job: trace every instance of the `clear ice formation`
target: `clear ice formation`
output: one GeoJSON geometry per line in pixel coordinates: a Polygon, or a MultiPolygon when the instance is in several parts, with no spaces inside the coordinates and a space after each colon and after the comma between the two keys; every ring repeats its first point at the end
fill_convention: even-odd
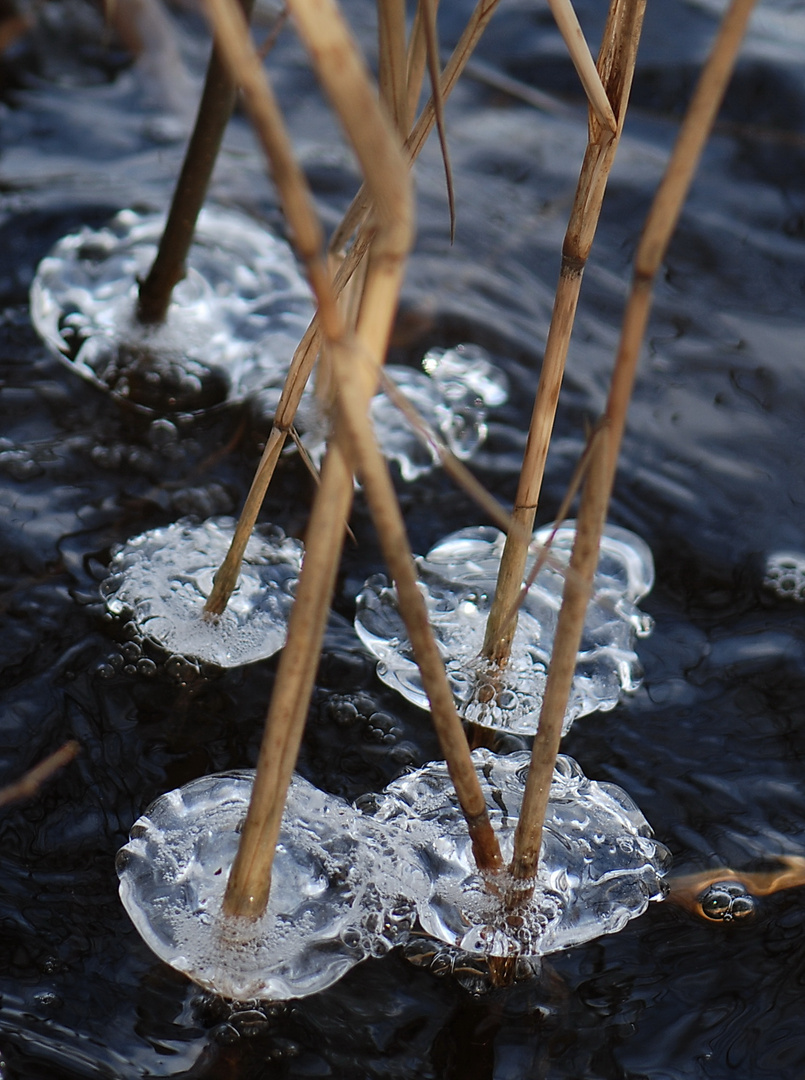
{"type": "Polygon", "coordinates": [[[143,533],[124,544],[112,558],[109,575],[100,587],[110,613],[129,616],[139,634],[172,653],[227,668],[246,664],[274,655],[284,644],[289,614],[303,556],[303,545],[277,528],[258,527],[248,542],[238,584],[224,612],[212,619],[203,618],[203,609],[213,585],[213,578],[229,548],[235,524],[231,518],[211,518],[199,525],[187,519],[143,533]]]}
{"type": "Polygon", "coordinates": [[[259,920],[225,919],[221,913],[223,896],[252,789],[254,772],[245,771],[204,777],[159,798],[132,827],[130,840],[116,856],[122,902],[143,939],[160,958],[198,983],[228,998],[281,1000],[316,993],[331,985],[363,958],[384,955],[410,927],[415,915],[411,896],[425,890],[424,874],[405,850],[398,850],[396,832],[358,811],[338,797],[321,792],[299,776],[292,779],[272,871],[272,886],[267,911],[259,920]]]}
{"type": "Polygon", "coordinates": [[[139,281],[150,269],[164,225],[164,216],[123,210],[103,230],[84,229],[62,238],[39,266],[30,291],[31,318],[37,331],[51,349],[84,378],[134,405],[156,410],[192,411],[228,400],[237,401],[285,371],[314,311],[310,291],[298,270],[290,247],[245,216],[229,210],[206,208],[201,211],[184,278],[176,287],[165,324],[149,328],[134,321],[139,281]]]}
{"type": "MultiPolygon", "coordinates": [[[[449,349],[432,349],[423,357],[421,370],[399,365],[386,365],[385,372],[434,433],[461,460],[469,459],[484,441],[487,434],[486,418],[488,409],[503,404],[509,395],[506,375],[491,362],[484,349],[467,343],[449,349]]],[[[383,391],[372,398],[369,414],[385,458],[397,462],[404,481],[413,481],[439,465],[438,453],[415,433],[406,417],[383,391]]],[[[329,421],[311,390],[303,398],[296,420],[297,429],[302,432],[302,443],[317,465],[322,460],[329,431],[329,421]]],[[[266,388],[257,395],[261,414],[274,415],[283,384],[279,380],[274,387],[266,388]]]]}
{"type": "MultiPolygon", "coordinates": [[[[561,754],[557,760],[545,822],[539,870],[536,880],[519,885],[507,873],[495,879],[499,888],[526,889],[527,900],[511,910],[478,872],[473,859],[468,833],[445,762],[433,762],[391,783],[381,795],[364,797],[360,805],[379,822],[400,830],[412,846],[430,886],[427,895],[416,894],[419,923],[428,934],[449,947],[475,955],[522,958],[540,957],[620,930],[631,919],[643,913],[650,901],[665,897],[663,878],[670,856],[665,846],[653,840],[649,825],[629,796],[616,785],[588,780],[574,760],[561,754]]],[[[499,838],[504,862],[509,863],[530,759],[526,751],[500,757],[483,748],[473,753],[492,822],[499,838]]]]}
{"type": "MultiPolygon", "coordinates": [[[[575,532],[574,522],[568,522],[558,530],[552,546],[554,565],[544,565],[521,607],[511,657],[503,671],[491,672],[481,653],[487,617],[494,592],[505,536],[493,527],[468,528],[449,535],[417,561],[420,582],[459,712],[467,719],[489,727],[521,734],[532,734],[536,731],[563,588],[560,566],[568,563],[575,532]]],[[[578,716],[614,708],[622,691],[635,691],[642,675],[634,648],[634,636],[647,636],[653,621],[636,607],[636,602],[652,588],[654,574],[652,556],[647,544],[628,530],[609,525],[602,539],[600,557],[564,725],[565,733],[578,716]]],[[[377,671],[382,681],[425,710],[429,705],[397,603],[396,591],[382,574],[369,579],[358,596],[355,624],[359,637],[378,660],[377,671]]],[[[534,542],[543,545],[553,528],[547,526],[534,533],[534,542]]]]}
{"type": "Polygon", "coordinates": [[[780,597],[800,603],[805,603],[805,555],[797,552],[777,552],[770,555],[767,559],[764,576],[764,585],[780,597]]]}

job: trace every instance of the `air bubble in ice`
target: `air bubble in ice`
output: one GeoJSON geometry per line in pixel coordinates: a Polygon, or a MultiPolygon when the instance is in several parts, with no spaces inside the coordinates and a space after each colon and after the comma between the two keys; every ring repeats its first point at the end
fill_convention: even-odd
{"type": "Polygon", "coordinates": [[[82,376],[119,397],[150,410],[192,411],[227,400],[235,402],[287,369],[297,343],[307,327],[313,309],[309,289],[297,269],[290,247],[241,214],[207,207],[201,213],[188,257],[186,277],[176,286],[165,324],[146,327],[134,321],[139,281],[149,272],[164,225],[164,216],[121,211],[108,226],[96,232],[87,228],[63,238],[40,264],[31,288],[31,318],[43,340],[82,376]]]}
{"type": "MultiPolygon", "coordinates": [[[[654,840],[646,820],[627,794],[615,785],[588,780],[572,758],[558,757],[546,815],[538,879],[520,884],[506,873],[495,876],[493,887],[476,869],[467,830],[445,762],[433,762],[393,782],[373,801],[376,820],[401,829],[413,846],[430,885],[428,895],[416,894],[420,926],[432,937],[464,952],[498,957],[538,957],[617,931],[645,910],[650,901],[664,897],[663,875],[669,856],[666,848],[654,840]],[[506,906],[501,896],[506,891],[526,897],[525,903],[506,906]]],[[[483,748],[472,753],[491,820],[499,838],[505,863],[510,861],[530,757],[526,751],[500,757],[483,748]]]]}
{"type": "Polygon", "coordinates": [[[203,617],[203,609],[212,588],[214,576],[228,550],[235,526],[230,518],[216,518],[198,524],[185,520],[138,535],[119,549],[112,560],[107,580],[100,587],[110,613],[130,616],[128,634],[152,640],[169,652],[224,667],[240,666],[275,654],[284,644],[288,617],[301,564],[303,546],[277,529],[258,528],[249,540],[238,584],[224,612],[212,619],[203,617]]]}
{"type": "Polygon", "coordinates": [[[227,919],[222,914],[223,896],[253,786],[253,772],[246,771],[204,777],[159,798],[133,826],[130,841],[119,851],[117,863],[122,901],[140,934],[158,956],[202,985],[228,998],[281,1000],[316,993],[328,987],[363,958],[385,954],[411,925],[415,914],[408,896],[425,890],[424,874],[395,842],[396,834],[335,796],[325,794],[297,775],[292,779],[272,871],[272,886],[267,910],[259,920],[227,919]]]}
{"type": "MultiPolygon", "coordinates": [[[[431,620],[459,711],[470,721],[519,734],[535,733],[564,585],[561,566],[567,564],[575,533],[573,521],[558,529],[552,547],[554,564],[543,566],[520,611],[511,657],[505,668],[491,670],[481,651],[505,537],[494,527],[468,528],[450,535],[416,561],[431,620]]],[[[634,605],[653,585],[653,560],[646,544],[627,530],[609,525],[601,542],[600,556],[564,726],[565,733],[578,716],[615,707],[622,690],[633,691],[639,686],[640,671],[633,640],[650,632],[651,620],[634,605]]],[[[424,709],[429,706],[397,603],[396,591],[379,575],[368,580],[357,599],[356,632],[378,660],[377,674],[384,682],[424,709]]],[[[553,528],[547,525],[533,535],[538,546],[545,543],[553,528]]]]}
{"type": "MultiPolygon", "coordinates": [[[[460,345],[450,349],[432,349],[422,360],[422,371],[399,365],[386,365],[385,372],[426,423],[459,459],[466,460],[473,455],[487,437],[486,418],[489,408],[502,404],[507,398],[507,381],[504,373],[492,364],[486,351],[475,345],[460,345]]],[[[419,438],[404,415],[383,391],[373,397],[370,407],[371,419],[384,456],[398,464],[403,480],[413,481],[439,464],[438,454],[419,438]]],[[[321,462],[330,424],[311,392],[306,394],[296,418],[297,429],[303,433],[302,443],[315,462],[321,462]]],[[[282,388],[279,382],[276,387],[265,390],[260,396],[260,411],[273,414],[282,388]]]]}
{"type": "Polygon", "coordinates": [[[801,603],[805,602],[805,554],[793,552],[778,552],[769,556],[767,560],[764,577],[764,585],[782,598],[801,603]]]}

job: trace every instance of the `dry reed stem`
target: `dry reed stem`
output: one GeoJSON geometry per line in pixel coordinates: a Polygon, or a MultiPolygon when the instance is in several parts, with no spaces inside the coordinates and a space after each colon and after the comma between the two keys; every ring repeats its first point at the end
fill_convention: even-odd
{"type": "MultiPolygon", "coordinates": [[[[321,483],[313,504],[304,560],[266,724],[250,806],[224,898],[224,911],[231,916],[259,917],[265,909],[269,893],[271,868],[288,786],[297,757],[328,613],[353,491],[353,477],[345,454],[336,442],[325,456],[321,483]]],[[[359,365],[363,399],[369,400],[376,386],[378,370],[386,351],[412,234],[412,207],[408,171],[394,135],[378,104],[368,73],[337,7],[329,0],[290,0],[288,7],[326,93],[339,116],[361,164],[374,202],[377,228],[355,339],[358,352],[371,358],[371,366],[359,365]]]]}
{"type": "Polygon", "coordinates": [[[609,494],[613,485],[626,416],[651,305],[654,279],[665,255],[700,158],[725,92],[756,0],[733,0],[726,12],[684,118],[671,156],[649,212],[637,250],[632,286],[627,302],[606,411],[611,427],[607,489],[609,494]]]}
{"type": "MultiPolygon", "coordinates": [[[[652,282],[664,256],[705,143],[724,94],[755,0],[733,0],[725,15],[687,111],[673,151],[647,219],[636,256],[634,280],[624,316],[622,335],[604,419],[608,429],[605,452],[598,456],[586,482],[571,566],[594,566],[610,496],[634,375],[650,307],[652,282]],[[576,549],[584,527],[584,547],[577,560],[576,549]]],[[[550,785],[547,765],[555,756],[570,687],[587,603],[567,580],[526,791],[516,833],[512,874],[525,880],[536,875],[542,826],[550,785]],[[567,636],[560,646],[560,634],[567,636]]]]}
{"type": "Polygon", "coordinates": [[[518,881],[535,878],[539,858],[545,814],[571,686],[598,559],[600,538],[607,510],[608,496],[603,483],[608,465],[608,431],[605,423],[597,428],[590,441],[590,463],[582,495],[570,565],[573,574],[566,577],[537,732],[534,740],[529,770],[519,818],[515,831],[511,873],[518,881]]]}
{"type": "Polygon", "coordinates": [[[781,855],[774,858],[782,864],[782,869],[764,872],[739,872],[726,868],[713,869],[669,878],[670,891],[667,900],[701,917],[705,917],[701,902],[702,893],[712,885],[724,882],[738,882],[750,895],[765,896],[784,889],[805,886],[805,857],[792,855],[781,855]]]}
{"type": "Polygon", "coordinates": [[[608,129],[614,134],[618,127],[613,109],[570,0],[548,0],[549,6],[559,29],[586,94],[591,108],[601,126],[608,129]]]}
{"type": "Polygon", "coordinates": [[[453,177],[444,118],[444,101],[440,84],[439,57],[439,46],[436,19],[436,7],[435,0],[425,0],[423,18],[425,28],[427,61],[431,84],[434,115],[445,172],[450,226],[450,240],[452,245],[455,239],[456,213],[453,177]]]}
{"type": "MultiPolygon", "coordinates": [[[[236,84],[217,48],[213,47],[193,131],[188,145],[156,256],[147,276],[140,284],[136,315],[142,324],[158,324],[165,320],[175,285],[184,277],[186,258],[191,245],[199,212],[203,204],[225,129],[233,112],[236,99],[236,84]]],[[[248,19],[255,0],[241,0],[243,17],[248,19]]]]}
{"type": "Polygon", "coordinates": [[[69,740],[57,750],[27,772],[16,781],[0,789],[0,807],[35,796],[42,786],[46,782],[57,772],[76,758],[81,749],[79,743],[74,740],[69,740]]]}
{"type": "Polygon", "coordinates": [[[386,107],[395,128],[404,135],[407,131],[405,124],[407,109],[407,57],[405,11],[405,0],[381,0],[377,5],[378,19],[378,43],[379,61],[378,80],[381,99],[386,107]]]}
{"type": "MultiPolygon", "coordinates": [[[[561,268],[539,382],[512,517],[522,533],[531,538],[580,291],[583,274],[597,227],[606,187],[625,120],[646,0],[612,0],[602,41],[598,64],[605,89],[617,115],[616,132],[602,126],[595,115],[590,115],[588,143],[563,244],[561,268]]],[[[503,667],[508,660],[517,623],[509,617],[520,596],[527,557],[527,548],[510,533],[504,546],[494,599],[487,622],[483,652],[491,662],[503,667]]]]}
{"type": "Polygon", "coordinates": [[[423,83],[427,60],[427,44],[425,34],[424,9],[426,4],[432,4],[435,12],[438,7],[438,0],[418,0],[409,39],[407,61],[405,131],[409,132],[414,121],[423,83]]]}
{"type": "Polygon", "coordinates": [[[367,415],[369,401],[363,396],[360,374],[341,350],[334,350],[337,359],[339,420],[342,426],[338,442],[351,448],[379,537],[384,557],[395,583],[400,610],[429,701],[434,724],[463,815],[467,823],[475,859],[480,871],[496,873],[502,868],[502,859],[497,839],[490,822],[485,800],[447,677],[443,660],[431,628],[427,608],[418,584],[416,568],[388,466],[380,451],[367,415]]]}
{"type": "MultiPolygon", "coordinates": [[[[230,0],[207,0],[206,7],[216,38],[216,47],[231,79],[238,85],[268,160],[297,252],[304,263],[318,304],[318,318],[331,337],[340,334],[342,325],[332,292],[328,267],[322,253],[323,235],[304,174],[297,163],[275,98],[256,50],[250,38],[246,21],[237,5],[230,0]]],[[[215,577],[213,588],[204,608],[204,615],[213,617],[222,613],[237,583],[243,556],[263,500],[268,481],[273,472],[295,412],[287,416],[287,401],[297,386],[300,397],[316,355],[307,352],[302,363],[289,373],[286,400],[281,403],[227,554],[215,577]]]]}

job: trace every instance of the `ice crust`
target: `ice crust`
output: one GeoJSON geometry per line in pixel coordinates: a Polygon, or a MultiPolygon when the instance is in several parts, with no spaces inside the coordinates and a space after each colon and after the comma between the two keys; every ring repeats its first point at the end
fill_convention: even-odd
{"type": "MultiPolygon", "coordinates": [[[[488,409],[505,403],[509,392],[505,374],[493,364],[484,349],[465,343],[450,349],[431,349],[422,360],[422,370],[400,365],[386,365],[384,371],[438,438],[461,460],[470,459],[486,438],[488,409]]],[[[440,464],[436,448],[424,443],[413,430],[408,420],[386,393],[381,391],[370,402],[370,415],[382,452],[388,460],[396,462],[405,481],[414,481],[440,464]]],[[[306,391],[295,420],[304,446],[317,465],[321,462],[329,432],[329,420],[312,391],[306,391]]],[[[283,386],[279,381],[276,386],[264,390],[258,395],[260,412],[273,416],[283,386]]]]}
{"type": "MultiPolygon", "coordinates": [[[[380,822],[401,830],[412,846],[430,885],[428,895],[416,897],[420,925],[433,938],[465,953],[488,956],[526,958],[540,957],[620,930],[631,919],[643,913],[650,901],[665,897],[662,878],[670,858],[666,847],[653,839],[649,825],[629,796],[616,785],[588,780],[574,760],[561,754],[557,759],[545,823],[539,871],[529,903],[511,912],[505,908],[499,892],[491,891],[475,867],[466,826],[444,762],[432,762],[390,784],[382,795],[366,797],[360,804],[380,822]]],[[[491,820],[497,832],[505,864],[510,861],[530,756],[526,751],[500,757],[483,748],[472,753],[491,820]]],[[[499,890],[516,887],[507,873],[494,879],[499,890]]]]}
{"type": "MultiPolygon", "coordinates": [[[[457,706],[464,717],[479,724],[520,734],[532,734],[536,731],[563,588],[563,577],[559,567],[567,564],[575,534],[575,522],[568,522],[558,530],[551,549],[556,564],[543,566],[521,609],[510,662],[497,677],[497,688],[491,683],[488,664],[480,657],[486,622],[495,587],[505,536],[493,527],[468,528],[449,535],[417,561],[420,582],[457,706]]],[[[622,691],[636,690],[642,674],[634,648],[634,637],[648,635],[653,621],[638,609],[635,603],[652,588],[654,573],[651,553],[645,542],[627,530],[609,525],[602,540],[600,556],[564,726],[565,733],[578,716],[614,708],[622,691]]],[[[382,574],[369,579],[358,596],[355,626],[360,639],[378,659],[377,672],[382,681],[425,710],[429,705],[397,605],[396,591],[382,574]]],[[[541,546],[550,537],[552,525],[534,532],[534,541],[541,546]]],[[[527,574],[535,558],[530,557],[527,574]]]]}
{"type": "Polygon", "coordinates": [[[203,619],[203,608],[212,588],[214,576],[228,550],[234,530],[234,520],[214,517],[200,524],[187,519],[139,535],[120,547],[112,559],[109,575],[100,587],[108,609],[113,615],[128,615],[139,634],[172,653],[227,668],[249,663],[274,655],[283,645],[303,552],[302,544],[277,528],[259,527],[249,539],[239,580],[225,611],[213,620],[203,619]]]}
{"type": "Polygon", "coordinates": [[[398,849],[396,832],[363,815],[339,797],[321,792],[299,776],[292,779],[273,866],[271,892],[267,911],[259,920],[223,919],[222,900],[253,785],[252,770],[204,777],[159,798],[132,827],[130,840],[117,854],[121,900],[143,939],[158,956],[196,982],[229,998],[282,1000],[321,992],[366,957],[384,955],[414,922],[412,896],[425,888],[424,875],[405,849],[398,849]]]}
{"type": "Polygon", "coordinates": [[[206,208],[201,211],[184,278],[176,287],[165,324],[146,328],[134,322],[139,280],[149,271],[164,224],[164,216],[123,210],[102,230],[83,229],[61,239],[39,266],[30,291],[31,321],[44,341],[80,375],[124,400],[149,409],[192,411],[227,400],[236,402],[285,371],[314,311],[310,291],[298,270],[290,247],[247,217],[230,210],[206,208]]]}

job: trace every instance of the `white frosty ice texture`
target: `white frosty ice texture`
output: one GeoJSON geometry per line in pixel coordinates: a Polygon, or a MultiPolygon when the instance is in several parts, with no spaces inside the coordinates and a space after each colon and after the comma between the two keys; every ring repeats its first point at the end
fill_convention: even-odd
{"type": "MultiPolygon", "coordinates": [[[[558,756],[545,821],[539,870],[532,898],[512,914],[476,870],[465,824],[444,762],[432,762],[390,784],[384,793],[361,802],[382,823],[401,829],[413,847],[430,884],[429,895],[416,897],[420,925],[432,937],[464,952],[489,956],[538,957],[620,930],[631,919],[643,913],[650,901],[664,898],[663,877],[669,857],[666,847],[652,839],[649,825],[629,796],[615,785],[588,780],[573,758],[558,756]]],[[[484,749],[473,752],[491,820],[498,836],[505,864],[511,860],[514,831],[519,817],[530,755],[524,752],[499,757],[484,749]]],[[[499,889],[514,885],[506,873],[495,880],[499,889]]]]}
{"type": "Polygon", "coordinates": [[[271,656],[284,645],[289,614],[303,554],[302,544],[276,528],[258,527],[249,540],[237,586],[224,612],[213,619],[203,618],[204,605],[213,587],[213,578],[229,548],[235,525],[231,518],[211,518],[199,525],[187,519],[143,533],[124,544],[112,558],[109,575],[100,587],[110,613],[129,616],[141,634],[171,653],[225,667],[234,667],[271,656]]]}
{"type": "Polygon", "coordinates": [[[117,864],[122,902],[143,939],[159,957],[197,982],[229,998],[281,1000],[316,993],[331,985],[363,958],[385,954],[411,925],[415,914],[411,897],[425,890],[424,874],[411,856],[397,845],[397,832],[365,816],[338,797],[323,793],[297,775],[292,779],[272,871],[272,886],[267,910],[259,920],[225,919],[221,913],[223,896],[253,786],[253,771],[206,776],[159,798],[133,826],[130,840],[118,853],[117,864]]]}
{"type": "Polygon", "coordinates": [[[801,603],[805,602],[805,555],[797,552],[777,552],[768,556],[764,576],[764,585],[779,596],[786,599],[801,603]]]}
{"type": "MultiPolygon", "coordinates": [[[[382,389],[370,402],[370,415],[381,450],[387,459],[396,462],[405,481],[414,481],[440,464],[433,436],[461,460],[470,459],[487,437],[487,410],[505,403],[508,393],[508,383],[504,373],[493,364],[484,349],[467,343],[448,349],[432,349],[422,359],[422,370],[399,365],[385,365],[384,372],[415,409],[427,426],[426,441],[414,431],[408,419],[382,389]]],[[[296,418],[296,427],[302,434],[303,446],[318,465],[322,460],[330,425],[312,390],[305,393],[296,418]]],[[[279,380],[275,386],[265,388],[256,396],[260,414],[274,416],[283,384],[279,380]]]]}
{"type": "MultiPolygon", "coordinates": [[[[489,683],[487,663],[481,657],[485,626],[494,591],[505,538],[495,527],[468,528],[449,535],[416,562],[423,593],[458,709],[467,719],[495,728],[522,734],[535,733],[563,590],[561,566],[567,563],[575,534],[573,521],[558,529],[552,547],[555,564],[543,566],[520,611],[511,659],[499,677],[498,693],[482,691],[489,683]]],[[[646,636],[653,622],[636,607],[636,602],[652,588],[654,572],[651,552],[640,538],[624,529],[609,525],[601,543],[600,556],[564,726],[565,733],[578,716],[615,707],[621,692],[637,689],[641,673],[634,647],[634,636],[646,636]]],[[[429,706],[397,603],[396,591],[381,574],[368,580],[357,599],[356,632],[378,660],[378,677],[422,708],[429,706]]],[[[548,525],[534,533],[535,544],[543,545],[553,529],[548,525]]],[[[529,558],[527,574],[535,559],[529,558]]]]}
{"type": "Polygon", "coordinates": [[[241,401],[248,393],[285,372],[314,311],[310,291],[298,270],[290,247],[242,214],[215,208],[202,209],[182,281],[176,286],[165,324],[146,328],[134,322],[139,280],[149,271],[164,225],[164,216],[123,210],[102,230],[85,229],[61,239],[39,266],[31,288],[31,319],[41,338],[82,376],[123,398],[136,397],[124,356],[148,350],[154,366],[147,376],[157,393],[161,379],[182,400],[192,400],[212,371],[227,386],[227,400],[241,401]]]}

